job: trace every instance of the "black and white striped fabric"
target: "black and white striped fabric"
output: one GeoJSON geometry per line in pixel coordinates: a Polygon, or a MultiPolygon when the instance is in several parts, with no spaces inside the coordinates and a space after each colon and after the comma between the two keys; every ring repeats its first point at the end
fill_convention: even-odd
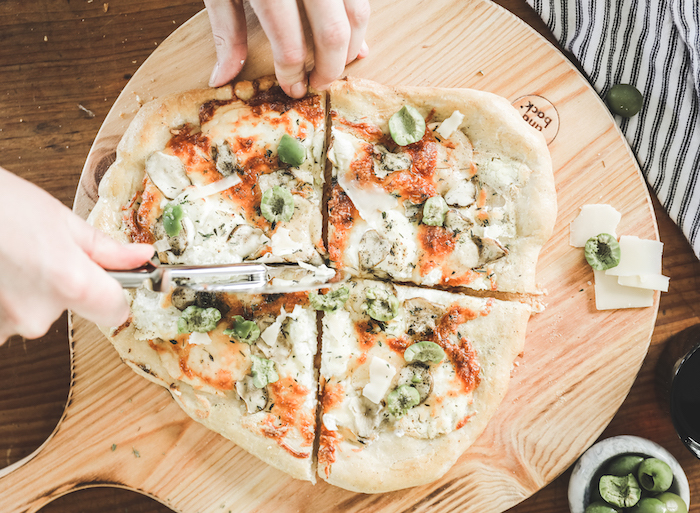
{"type": "Polygon", "coordinates": [[[639,114],[629,119],[616,116],[616,120],[634,152],[647,181],[670,216],[682,230],[691,244],[696,255],[700,258],[700,2],[696,0],[526,0],[544,21],[562,46],[576,57],[596,91],[603,97],[612,86],[619,83],[633,84],[644,96],[644,106],[639,114]]]}

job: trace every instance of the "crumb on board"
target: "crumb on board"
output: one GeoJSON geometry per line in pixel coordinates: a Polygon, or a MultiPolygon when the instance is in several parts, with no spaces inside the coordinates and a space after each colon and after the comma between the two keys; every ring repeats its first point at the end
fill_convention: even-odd
{"type": "Polygon", "coordinates": [[[88,109],[81,104],[78,104],[78,108],[84,112],[89,116],[87,117],[93,118],[95,117],[95,113],[89,109],[88,109]]]}

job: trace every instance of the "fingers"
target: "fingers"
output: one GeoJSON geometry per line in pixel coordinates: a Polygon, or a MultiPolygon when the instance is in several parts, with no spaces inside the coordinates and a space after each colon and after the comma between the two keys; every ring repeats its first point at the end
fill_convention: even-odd
{"type": "Polygon", "coordinates": [[[121,269],[133,269],[140,266],[153,257],[154,249],[150,244],[122,244],[112,239],[90,225],[78,216],[70,215],[68,219],[68,227],[75,241],[88,257],[102,268],[114,270],[121,269]]]}
{"type": "Polygon", "coordinates": [[[314,38],[314,66],[309,79],[311,86],[317,89],[324,89],[334,80],[342,74],[348,57],[348,51],[351,38],[351,29],[343,0],[304,0],[304,4],[314,38]]]}
{"type": "Polygon", "coordinates": [[[347,18],[350,24],[351,34],[346,61],[346,65],[358,58],[363,58],[367,56],[369,51],[365,38],[370,16],[370,6],[368,0],[344,0],[345,7],[347,18]]]}
{"type": "Polygon", "coordinates": [[[244,64],[247,54],[247,34],[245,14],[242,0],[204,0],[211,26],[216,50],[217,61],[209,81],[209,87],[216,87],[226,84],[238,75],[244,64]]]}
{"type": "Polygon", "coordinates": [[[272,2],[265,0],[251,0],[251,4],[271,44],[276,76],[280,85],[287,95],[296,98],[300,98],[306,94],[307,88],[305,63],[307,51],[301,19],[296,0],[279,0],[272,2]]]}

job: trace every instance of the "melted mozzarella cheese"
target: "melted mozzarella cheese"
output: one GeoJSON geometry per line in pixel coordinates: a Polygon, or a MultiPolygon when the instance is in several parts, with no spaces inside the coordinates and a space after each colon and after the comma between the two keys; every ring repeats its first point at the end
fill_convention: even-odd
{"type": "Polygon", "coordinates": [[[334,377],[344,377],[348,364],[353,354],[353,349],[356,345],[354,334],[354,325],[348,312],[342,309],[334,312],[324,314],[323,319],[324,346],[323,348],[321,366],[321,374],[327,379],[334,377]]]}

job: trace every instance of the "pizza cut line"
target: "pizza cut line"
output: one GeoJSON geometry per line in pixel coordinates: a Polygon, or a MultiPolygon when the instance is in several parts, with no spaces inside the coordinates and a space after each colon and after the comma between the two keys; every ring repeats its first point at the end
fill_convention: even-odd
{"type": "Polygon", "coordinates": [[[314,276],[326,276],[341,268],[353,277],[348,281],[320,291],[265,295],[197,292],[182,287],[158,294],[146,286],[126,291],[133,312],[124,326],[101,328],[127,364],[144,377],[168,389],[186,414],[264,461],[298,479],[324,481],[349,490],[372,494],[424,484],[442,477],[487,426],[506,393],[514,361],[523,350],[531,295],[540,293],[535,284],[536,256],[552,232],[557,204],[547,144],[505,100],[491,94],[464,89],[390,87],[351,77],[334,83],[327,93],[311,92],[299,101],[286,97],[272,77],[212,89],[195,90],[154,100],[141,109],[118,145],[117,158],[99,185],[99,198],[88,221],[117,240],[153,243],[161,263],[202,265],[244,262],[295,263],[314,276]],[[515,294],[515,300],[496,299],[500,292],[515,294]]]}

